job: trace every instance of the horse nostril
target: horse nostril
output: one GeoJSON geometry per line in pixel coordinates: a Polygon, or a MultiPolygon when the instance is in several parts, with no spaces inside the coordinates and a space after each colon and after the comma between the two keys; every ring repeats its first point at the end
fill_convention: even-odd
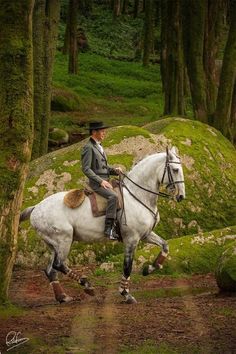
{"type": "Polygon", "coordinates": [[[183,195],[179,195],[177,198],[177,201],[180,202],[184,199],[184,196],[183,195]]]}

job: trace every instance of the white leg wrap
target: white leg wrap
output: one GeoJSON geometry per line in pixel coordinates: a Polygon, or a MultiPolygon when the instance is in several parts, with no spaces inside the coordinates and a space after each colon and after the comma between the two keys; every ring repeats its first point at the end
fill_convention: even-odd
{"type": "Polygon", "coordinates": [[[119,290],[120,294],[125,296],[126,295],[129,293],[129,285],[130,277],[127,278],[124,276],[123,275],[120,283],[119,290]]]}

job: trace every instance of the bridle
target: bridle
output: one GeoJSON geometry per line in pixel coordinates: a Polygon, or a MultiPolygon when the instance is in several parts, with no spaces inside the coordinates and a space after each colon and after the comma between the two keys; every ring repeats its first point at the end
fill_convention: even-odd
{"type": "MultiPolygon", "coordinates": [[[[173,195],[158,191],[158,192],[153,191],[142,186],[135,182],[123,172],[120,172],[120,186],[124,187],[135,200],[136,200],[154,215],[154,221],[155,219],[152,230],[153,229],[156,223],[158,215],[158,211],[154,212],[151,208],[144,203],[137,197],[135,196],[124,182],[125,177],[126,178],[132,183],[140,189],[152,194],[155,195],[170,199],[174,199],[173,195]],[[123,177],[122,179],[121,177],[122,175],[123,177]]],[[[180,164],[181,166],[181,161],[171,161],[170,159],[168,147],[166,149],[166,159],[165,166],[163,174],[161,181],[161,184],[163,184],[166,173],[167,173],[169,181],[169,182],[166,187],[167,188],[169,187],[172,192],[176,189],[175,185],[180,183],[184,183],[184,180],[180,181],[174,181],[170,166],[171,163],[180,164]]],[[[126,218],[124,206],[124,200],[123,195],[122,188],[120,188],[122,196],[123,202],[123,206],[122,215],[124,212],[125,220],[127,219],[126,218]]],[[[175,157],[179,158],[178,156],[175,157]]],[[[126,225],[126,221],[125,222],[126,225]]]]}
{"type": "MultiPolygon", "coordinates": [[[[166,151],[166,159],[165,166],[163,174],[161,181],[161,185],[162,184],[164,183],[164,179],[167,172],[169,182],[166,187],[166,188],[170,188],[171,191],[175,190],[175,185],[180,183],[184,183],[184,180],[176,181],[174,181],[170,166],[170,164],[174,163],[175,164],[180,164],[181,166],[181,162],[179,161],[171,161],[169,157],[169,151],[167,146],[166,151]]],[[[179,159],[181,158],[179,156],[175,156],[179,159]]]]}

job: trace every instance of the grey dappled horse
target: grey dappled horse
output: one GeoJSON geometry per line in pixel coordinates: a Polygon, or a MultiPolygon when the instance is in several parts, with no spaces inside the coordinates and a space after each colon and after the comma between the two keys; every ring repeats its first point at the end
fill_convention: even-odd
{"type": "MultiPolygon", "coordinates": [[[[143,276],[152,273],[156,268],[160,268],[168,253],[168,246],[166,241],[152,231],[160,219],[157,207],[158,196],[162,194],[159,190],[161,185],[165,185],[169,194],[178,201],[185,199],[185,189],[183,172],[180,160],[174,147],[169,151],[154,154],[145,158],[136,164],[128,174],[123,176],[123,192],[125,212],[119,211],[118,216],[121,234],[124,245],[124,255],[123,274],[119,288],[120,293],[128,304],[136,302],[135,298],[129,293],[129,282],[135,250],[140,240],[160,246],[162,250],[153,263],[144,269],[143,276]]],[[[25,209],[21,214],[20,222],[30,217],[31,224],[46,243],[52,251],[53,257],[45,272],[54,290],[56,299],[60,302],[68,302],[73,299],[65,294],[57,278],[57,272],[59,271],[77,280],[88,294],[93,295],[94,291],[86,276],[72,270],[65,264],[73,241],[84,241],[89,243],[107,240],[103,234],[105,216],[93,217],[88,196],[78,208],[72,209],[67,207],[62,201],[67,192],[59,192],[48,197],[35,206],[25,209]]]]}

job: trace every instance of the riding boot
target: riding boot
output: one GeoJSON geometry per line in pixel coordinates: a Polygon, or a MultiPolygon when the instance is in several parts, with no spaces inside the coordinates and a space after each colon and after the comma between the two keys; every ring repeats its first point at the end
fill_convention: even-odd
{"type": "Polygon", "coordinates": [[[115,223],[114,219],[108,218],[106,218],[105,221],[105,226],[104,233],[108,239],[109,238],[111,240],[117,240],[119,237],[120,236],[116,233],[115,228],[115,223]]]}

